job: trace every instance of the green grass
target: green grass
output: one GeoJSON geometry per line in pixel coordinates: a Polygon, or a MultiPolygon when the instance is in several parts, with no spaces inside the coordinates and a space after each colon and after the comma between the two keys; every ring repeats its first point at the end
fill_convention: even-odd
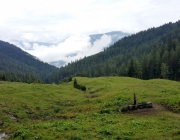
{"type": "Polygon", "coordinates": [[[73,82],[65,83],[58,85],[53,84],[49,85],[45,84],[26,84],[22,83],[0,82],[0,122],[6,123],[2,126],[0,126],[0,132],[5,132],[10,134],[9,139],[50,140],[54,140],[58,139],[65,140],[87,140],[92,139],[97,140],[101,139],[106,140],[118,140],[122,139],[126,140],[133,139],[143,139],[153,140],[155,139],[159,140],[180,139],[180,83],[173,81],[159,79],[146,81],[133,78],[121,77],[81,78],[83,77],[76,77],[78,84],[86,86],[87,90],[86,92],[73,88],[73,82]],[[124,105],[133,103],[133,96],[135,92],[137,98],[137,102],[151,101],[155,107],[160,105],[160,107],[151,112],[141,113],[121,113],[120,110],[124,105]],[[11,119],[12,115],[17,119],[11,119]],[[164,109],[161,105],[165,107],[164,109]]]}

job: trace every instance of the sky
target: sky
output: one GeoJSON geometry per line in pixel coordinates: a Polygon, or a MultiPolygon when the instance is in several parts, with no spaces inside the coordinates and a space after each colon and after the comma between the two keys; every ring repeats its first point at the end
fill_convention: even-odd
{"type": "Polygon", "coordinates": [[[68,62],[94,54],[101,51],[105,47],[109,45],[111,41],[111,37],[106,35],[103,36],[98,40],[92,44],[88,35],[110,32],[111,31],[120,31],[128,33],[135,33],[153,27],[157,27],[169,22],[177,22],[180,18],[180,0],[0,0],[1,5],[0,12],[0,40],[6,41],[14,44],[45,62],[48,62],[61,60],[68,62]],[[38,43],[43,41],[43,44],[38,43]]]}

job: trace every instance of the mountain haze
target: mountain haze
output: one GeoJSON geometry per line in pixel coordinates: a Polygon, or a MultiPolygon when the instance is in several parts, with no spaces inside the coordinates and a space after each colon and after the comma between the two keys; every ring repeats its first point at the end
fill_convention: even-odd
{"type": "MultiPolygon", "coordinates": [[[[90,38],[91,47],[93,47],[97,42],[102,40],[105,43],[102,39],[104,35],[105,36],[109,37],[111,41],[110,42],[110,43],[104,45],[104,46],[101,51],[104,51],[102,50],[110,46],[122,38],[126,36],[130,35],[130,34],[119,31],[111,31],[113,32],[109,32],[101,34],[95,34],[87,36],[90,38]]],[[[60,67],[66,64],[67,64],[67,62],[63,60],[57,60],[59,61],[54,61],[48,62],[52,65],[57,66],[55,67],[60,67]]],[[[70,54],[66,57],[72,56],[70,57],[75,57],[79,54],[77,53],[72,53],[74,54],[70,54]]],[[[101,47],[97,45],[96,47],[101,47]]],[[[74,45],[76,45],[75,43],[74,45]]],[[[98,53],[97,51],[96,53],[98,53]]]]}
{"type": "Polygon", "coordinates": [[[90,41],[92,45],[95,41],[96,41],[100,39],[103,35],[107,35],[111,37],[112,40],[111,41],[110,45],[114,44],[116,42],[120,39],[126,36],[130,35],[130,34],[119,31],[111,31],[113,32],[109,32],[102,34],[96,34],[88,36],[90,37],[90,41]]]}
{"type": "Polygon", "coordinates": [[[70,35],[62,39],[56,39],[56,41],[52,42],[33,42],[25,40],[20,40],[22,41],[15,40],[10,43],[14,44],[20,48],[31,54],[35,56],[41,60],[57,67],[61,67],[69,62],[83,58],[86,56],[89,56],[97,53],[101,51],[110,46],[125,36],[127,36],[130,34],[118,31],[114,31],[106,33],[89,35],[70,35]]]}

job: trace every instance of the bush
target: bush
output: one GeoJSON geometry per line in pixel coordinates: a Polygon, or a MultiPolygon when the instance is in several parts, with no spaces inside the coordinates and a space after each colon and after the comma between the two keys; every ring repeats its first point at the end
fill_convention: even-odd
{"type": "Polygon", "coordinates": [[[84,91],[86,91],[86,87],[85,86],[81,86],[81,90],[84,91]]]}
{"type": "Polygon", "coordinates": [[[76,78],[74,80],[74,88],[76,88],[83,91],[86,91],[86,87],[78,84],[76,78]]]}

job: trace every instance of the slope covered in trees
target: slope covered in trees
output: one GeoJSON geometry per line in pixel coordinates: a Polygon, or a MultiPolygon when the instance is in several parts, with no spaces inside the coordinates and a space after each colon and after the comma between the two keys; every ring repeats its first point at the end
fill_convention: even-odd
{"type": "Polygon", "coordinates": [[[92,77],[107,76],[113,75],[126,76],[134,77],[143,79],[162,78],[168,78],[174,80],[180,80],[180,71],[179,73],[180,63],[180,21],[174,23],[169,23],[161,26],[157,28],[151,28],[147,30],[140,32],[124,38],[120,40],[110,47],[104,51],[97,54],[80,60],[75,62],[70,63],[64,67],[60,68],[58,72],[53,73],[49,78],[48,76],[47,82],[54,82],[59,83],[63,79],[73,75],[92,77]]]}
{"type": "Polygon", "coordinates": [[[4,79],[5,76],[5,80],[12,81],[21,81],[26,82],[39,81],[39,82],[43,80],[50,74],[56,70],[57,70],[57,68],[41,61],[37,59],[33,56],[23,51],[19,48],[13,45],[3,41],[0,41],[0,79],[4,79]]]}

